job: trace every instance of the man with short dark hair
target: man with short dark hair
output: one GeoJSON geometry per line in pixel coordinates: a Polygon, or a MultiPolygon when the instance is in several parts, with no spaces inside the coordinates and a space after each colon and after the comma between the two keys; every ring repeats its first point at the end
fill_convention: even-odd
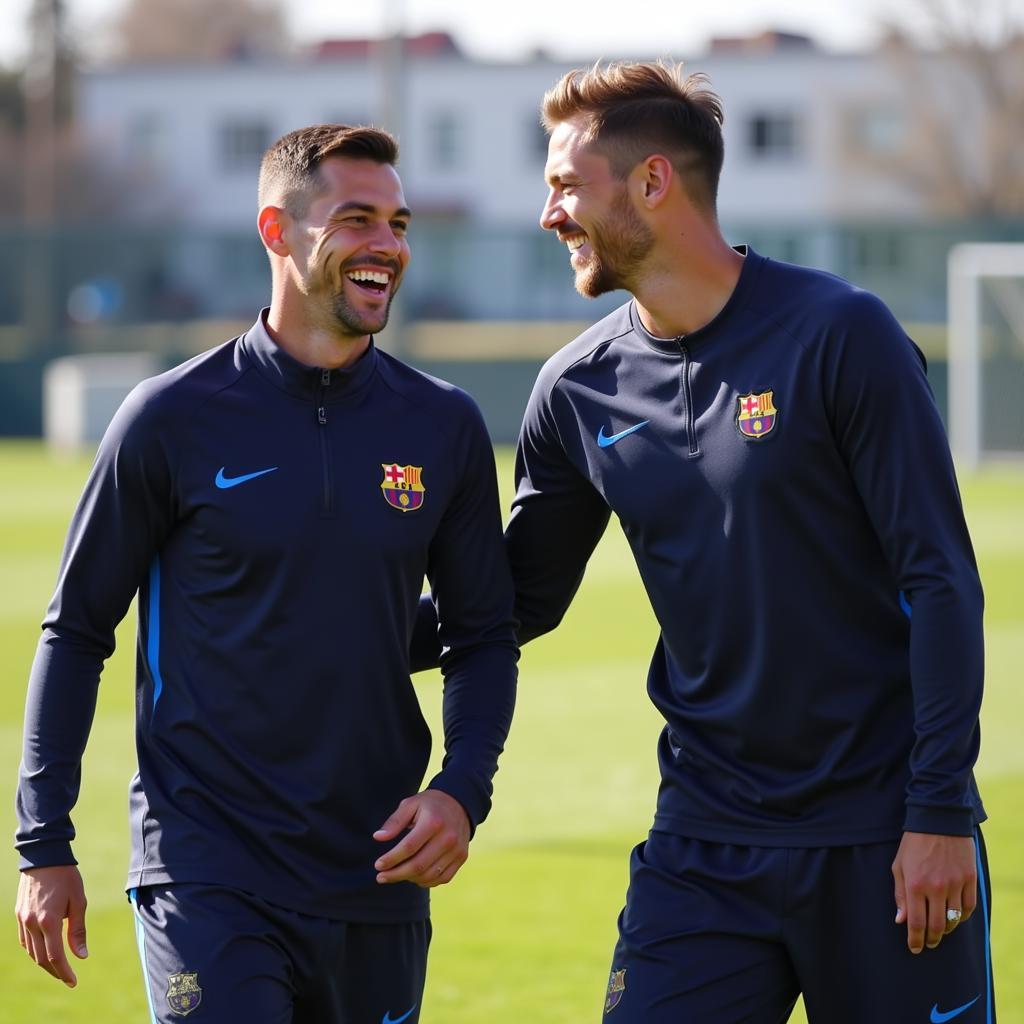
{"type": "MultiPolygon", "coordinates": [[[[622,523],[661,629],[647,690],[666,721],[658,749],[662,781],[650,838],[636,846],[605,1005],[608,1024],[775,1024],[786,1019],[800,993],[814,1024],[995,1020],[987,946],[987,871],[979,825],[985,816],[974,780],[983,671],[982,594],[944,431],[928,385],[923,357],[878,299],[833,276],[729,247],[716,223],[715,200],[723,155],[721,104],[704,79],[665,65],[626,63],[567,74],[544,98],[543,121],[550,135],[542,225],[567,245],[579,292],[589,296],[624,288],[633,298],[552,357],[541,371],[526,412],[517,454],[518,489],[506,533],[523,641],[557,626],[613,511],[622,523]]],[[[413,663],[429,663],[432,611],[425,607],[413,663]]]]}
{"type": "Polygon", "coordinates": [[[196,1019],[253,1024],[414,1024],[419,1018],[430,934],[428,889],[450,881],[465,861],[471,833],[489,811],[492,779],[514,704],[516,649],[491,445],[479,411],[465,393],[412,369],[374,347],[409,258],[407,206],[396,170],[396,141],[377,129],[321,124],[286,135],[266,153],[260,174],[258,228],[272,267],[272,302],[247,333],[135,388],[108,428],[75,516],[32,672],[18,803],[22,877],[17,908],[20,941],[35,962],[70,986],[76,984],[60,931],[77,957],[86,956],[84,889],[71,850],[71,818],[102,663],[114,647],[114,629],[138,591],[137,774],[131,782],[132,851],[129,882],[152,1020],[168,1022],[202,1008],[196,1019]],[[431,741],[409,678],[408,643],[424,576],[430,578],[444,642],[446,754],[441,771],[421,790],[431,741]]]}

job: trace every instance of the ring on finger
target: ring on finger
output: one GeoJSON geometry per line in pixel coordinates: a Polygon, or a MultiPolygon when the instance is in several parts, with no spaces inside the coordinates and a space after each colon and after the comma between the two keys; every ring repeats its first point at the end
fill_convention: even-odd
{"type": "Polygon", "coordinates": [[[951,924],[958,924],[961,920],[963,916],[961,909],[948,908],[946,912],[946,920],[951,924]]]}

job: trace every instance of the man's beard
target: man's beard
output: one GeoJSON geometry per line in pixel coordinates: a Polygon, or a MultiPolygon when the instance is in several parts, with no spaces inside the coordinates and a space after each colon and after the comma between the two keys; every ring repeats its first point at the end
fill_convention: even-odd
{"type": "Polygon", "coordinates": [[[343,333],[356,335],[377,334],[384,329],[388,321],[390,310],[397,288],[397,278],[394,282],[384,307],[372,313],[361,312],[353,307],[345,293],[344,286],[330,297],[330,308],[336,325],[343,333]]]}
{"type": "Polygon", "coordinates": [[[653,232],[645,225],[631,205],[624,186],[616,197],[609,215],[604,221],[597,222],[587,233],[592,252],[586,264],[575,272],[575,287],[581,295],[592,298],[620,288],[632,291],[632,284],[642,264],[655,245],[653,232]]]}
{"type": "Polygon", "coordinates": [[[365,260],[358,261],[360,266],[378,266],[392,273],[390,289],[385,306],[373,312],[359,310],[350,301],[345,291],[347,279],[344,266],[336,277],[327,270],[322,269],[315,272],[315,282],[310,292],[311,297],[319,298],[325,327],[345,335],[360,336],[382,332],[388,322],[391,306],[401,281],[401,275],[398,265],[390,261],[379,263],[365,260]]]}

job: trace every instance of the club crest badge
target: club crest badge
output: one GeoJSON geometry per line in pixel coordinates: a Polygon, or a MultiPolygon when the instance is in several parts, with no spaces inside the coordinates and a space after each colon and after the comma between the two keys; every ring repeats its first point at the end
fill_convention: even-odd
{"type": "Polygon", "coordinates": [[[198,972],[173,974],[168,976],[167,1003],[171,1010],[177,1015],[186,1016],[199,1007],[202,997],[202,990],[198,983],[198,972]]]}
{"type": "Polygon", "coordinates": [[[604,1012],[608,1013],[618,1005],[624,994],[626,986],[625,981],[626,969],[617,970],[613,969],[610,976],[606,998],[604,1012]]]}
{"type": "Polygon", "coordinates": [[[757,394],[753,393],[739,396],[736,423],[741,434],[745,437],[760,439],[772,432],[778,422],[778,412],[773,403],[773,390],[757,394]]]}
{"type": "Polygon", "coordinates": [[[383,478],[381,485],[382,492],[388,504],[403,512],[413,511],[422,507],[425,496],[425,488],[422,482],[422,467],[407,465],[403,466],[393,463],[391,464],[382,464],[383,478]]]}

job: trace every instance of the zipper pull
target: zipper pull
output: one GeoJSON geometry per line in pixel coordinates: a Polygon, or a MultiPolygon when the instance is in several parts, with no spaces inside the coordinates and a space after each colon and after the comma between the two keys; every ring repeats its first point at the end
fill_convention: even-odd
{"type": "Polygon", "coordinates": [[[317,410],[317,420],[320,425],[326,425],[327,421],[326,411],[326,407],[320,406],[317,410]]]}
{"type": "Polygon", "coordinates": [[[321,382],[324,387],[329,386],[331,381],[331,369],[322,369],[321,376],[321,382]]]}

